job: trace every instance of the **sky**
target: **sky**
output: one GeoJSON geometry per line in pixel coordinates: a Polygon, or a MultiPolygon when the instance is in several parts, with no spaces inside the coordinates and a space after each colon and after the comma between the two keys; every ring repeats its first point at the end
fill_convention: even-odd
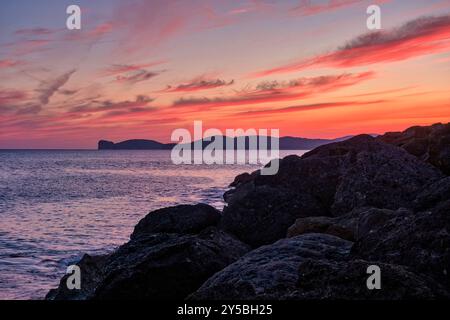
{"type": "Polygon", "coordinates": [[[0,149],[95,149],[100,138],[116,142],[131,139],[152,139],[169,143],[173,130],[180,128],[193,129],[193,121],[203,121],[203,128],[232,129],[280,129],[280,135],[315,138],[332,138],[363,133],[380,133],[403,130],[411,126],[450,122],[450,0],[244,0],[240,1],[226,0],[95,0],[1,0],[0,8],[0,149]],[[366,25],[368,5],[377,4],[381,9],[381,30],[369,30],[366,25]],[[74,4],[81,8],[81,30],[68,30],[66,7],[74,4]]]}

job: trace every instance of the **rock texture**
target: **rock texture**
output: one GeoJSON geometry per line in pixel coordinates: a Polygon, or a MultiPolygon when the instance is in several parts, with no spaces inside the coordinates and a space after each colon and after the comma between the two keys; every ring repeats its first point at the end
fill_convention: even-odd
{"type": "Polygon", "coordinates": [[[220,226],[228,232],[235,234],[238,238],[254,247],[270,243],[285,237],[287,230],[298,218],[320,216],[334,217],[343,215],[355,209],[363,207],[374,207],[394,210],[403,207],[409,207],[417,195],[425,186],[438,180],[444,176],[437,169],[409,154],[400,148],[383,143],[368,135],[361,135],[345,141],[322,146],[300,157],[289,156],[281,160],[278,174],[271,176],[262,176],[257,172],[233,182],[235,187],[224,195],[228,204],[224,210],[220,226]]]}
{"type": "Polygon", "coordinates": [[[287,236],[289,238],[304,234],[313,233],[319,233],[333,235],[341,238],[347,240],[354,241],[357,228],[357,218],[347,215],[340,217],[311,217],[301,218],[297,219],[293,225],[288,229],[287,236]]]}
{"type": "Polygon", "coordinates": [[[405,265],[419,273],[431,276],[450,287],[450,198],[446,202],[439,203],[434,209],[427,211],[414,213],[410,211],[397,211],[381,223],[371,226],[372,230],[364,235],[357,241],[352,249],[352,254],[357,257],[367,259],[405,265]]]}
{"type": "Polygon", "coordinates": [[[426,127],[415,126],[408,129],[403,132],[391,132],[377,138],[381,141],[398,146],[404,149],[408,152],[433,165],[441,169],[446,175],[450,175],[450,123],[444,124],[439,123],[434,125],[426,127]]]}
{"type": "Polygon", "coordinates": [[[190,234],[197,233],[209,226],[214,226],[218,224],[221,214],[217,209],[205,204],[199,204],[195,205],[181,205],[174,207],[164,208],[151,212],[136,225],[134,231],[131,236],[131,239],[136,239],[140,234],[163,233],[190,234]]]}
{"type": "Polygon", "coordinates": [[[152,212],[138,223],[129,241],[111,254],[97,257],[85,255],[78,264],[82,271],[82,290],[70,291],[65,286],[67,276],[62,278],[59,288],[49,292],[47,299],[236,299],[240,300],[257,299],[450,299],[450,178],[448,174],[448,125],[437,124],[427,128],[415,127],[400,133],[390,133],[377,138],[361,135],[342,142],[322,146],[300,157],[289,156],[281,160],[279,172],[272,176],[262,176],[259,171],[238,175],[224,196],[227,205],[222,213],[204,204],[166,208],[152,212]],[[377,265],[381,271],[381,290],[369,290],[367,286],[367,267],[377,265]]]}
{"type": "Polygon", "coordinates": [[[318,260],[322,259],[331,260],[340,260],[345,258],[349,253],[352,243],[330,235],[309,234],[281,240],[274,244],[260,247],[246,255],[211,278],[195,293],[189,298],[194,299],[281,299],[288,298],[296,288],[298,280],[298,269],[301,264],[309,259],[318,260]]]}
{"type": "Polygon", "coordinates": [[[348,252],[352,243],[329,235],[307,234],[293,238],[281,240],[274,244],[256,249],[209,279],[200,289],[188,298],[195,300],[263,300],[267,299],[284,300],[297,299],[301,300],[318,299],[419,299],[449,298],[446,290],[437,282],[427,276],[419,276],[411,272],[406,267],[382,263],[376,263],[382,271],[382,290],[368,290],[366,283],[368,275],[367,268],[375,263],[358,259],[354,260],[348,260],[348,252]]]}

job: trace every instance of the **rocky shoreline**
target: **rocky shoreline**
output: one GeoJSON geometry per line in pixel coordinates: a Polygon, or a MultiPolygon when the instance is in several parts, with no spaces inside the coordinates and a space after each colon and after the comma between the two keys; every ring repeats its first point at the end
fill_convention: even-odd
{"type": "Polygon", "coordinates": [[[436,124],[428,127],[413,127],[403,132],[385,134],[376,138],[368,135],[360,135],[345,141],[321,146],[301,156],[289,156],[281,160],[279,172],[273,176],[261,176],[258,171],[239,175],[224,196],[227,204],[222,213],[205,204],[185,205],[161,209],[150,213],[137,224],[129,241],[110,254],[96,257],[86,255],[76,264],[81,268],[82,290],[68,290],[66,286],[67,275],[63,277],[58,288],[50,290],[45,299],[188,299],[192,300],[233,299],[241,300],[254,299],[449,299],[450,292],[450,124],[436,124]],[[368,265],[380,266],[382,286],[381,290],[369,290],[366,286],[368,265]]]}

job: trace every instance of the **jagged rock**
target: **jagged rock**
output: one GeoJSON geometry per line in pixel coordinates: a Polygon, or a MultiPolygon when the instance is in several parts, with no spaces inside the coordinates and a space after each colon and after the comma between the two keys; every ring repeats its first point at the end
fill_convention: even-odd
{"type": "Polygon", "coordinates": [[[287,297],[296,287],[298,280],[298,269],[301,264],[309,259],[324,259],[337,260],[344,259],[348,254],[352,243],[330,235],[308,234],[287,239],[283,239],[271,245],[263,246],[252,251],[206,281],[190,298],[197,300],[214,299],[237,300],[246,299],[278,299],[287,297]]]}
{"type": "Polygon", "coordinates": [[[374,224],[370,222],[371,230],[358,239],[352,249],[352,254],[358,258],[408,266],[417,273],[431,276],[448,287],[450,287],[450,199],[437,205],[432,210],[415,213],[407,210],[399,210],[380,223],[374,224]]]}
{"type": "Polygon", "coordinates": [[[379,140],[388,143],[398,146],[404,149],[408,152],[433,165],[441,169],[445,174],[450,175],[450,123],[444,124],[439,123],[434,125],[425,127],[415,126],[408,129],[402,132],[390,132],[378,137],[379,140]]]}
{"type": "Polygon", "coordinates": [[[235,234],[238,238],[254,247],[270,243],[284,237],[288,229],[298,218],[320,216],[340,216],[360,207],[375,207],[395,210],[401,207],[409,207],[423,187],[440,179],[444,176],[436,169],[397,147],[383,143],[368,135],[361,135],[348,140],[319,147],[301,157],[289,156],[281,160],[278,174],[271,176],[264,176],[257,173],[240,180],[236,188],[229,191],[225,198],[228,204],[224,209],[220,227],[229,232],[235,234]]]}
{"type": "Polygon", "coordinates": [[[160,233],[195,234],[210,226],[216,226],[220,220],[221,214],[217,209],[205,204],[197,204],[195,205],[181,205],[159,209],[150,213],[139,222],[135,227],[131,237],[133,239],[143,234],[160,233]]]}

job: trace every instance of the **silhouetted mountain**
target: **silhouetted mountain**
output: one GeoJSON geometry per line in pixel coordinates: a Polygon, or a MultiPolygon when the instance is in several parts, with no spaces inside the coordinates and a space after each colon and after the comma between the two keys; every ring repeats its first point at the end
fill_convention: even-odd
{"type": "MultiPolygon", "coordinates": [[[[102,140],[99,141],[98,146],[98,150],[168,150],[173,148],[177,144],[171,143],[166,144],[151,140],[128,140],[118,143],[102,140]]],[[[310,150],[322,145],[335,142],[339,142],[350,138],[353,136],[348,136],[335,139],[314,139],[294,137],[288,137],[279,137],[279,146],[280,150],[310,150]]],[[[250,137],[246,136],[243,142],[242,137],[238,138],[234,138],[223,136],[215,136],[208,140],[203,139],[203,140],[191,143],[192,149],[195,143],[201,143],[203,148],[216,141],[216,139],[223,139],[222,143],[224,148],[232,145],[234,149],[255,149],[255,146],[250,143],[250,137]]],[[[256,143],[256,148],[259,148],[259,143],[265,139],[267,142],[267,148],[271,149],[271,139],[267,139],[267,137],[259,136],[256,143]]]]}
{"type": "Polygon", "coordinates": [[[118,143],[114,143],[109,141],[101,140],[98,143],[98,150],[168,150],[172,149],[175,144],[164,144],[156,141],[150,140],[137,139],[133,140],[128,140],[118,143]]]}

